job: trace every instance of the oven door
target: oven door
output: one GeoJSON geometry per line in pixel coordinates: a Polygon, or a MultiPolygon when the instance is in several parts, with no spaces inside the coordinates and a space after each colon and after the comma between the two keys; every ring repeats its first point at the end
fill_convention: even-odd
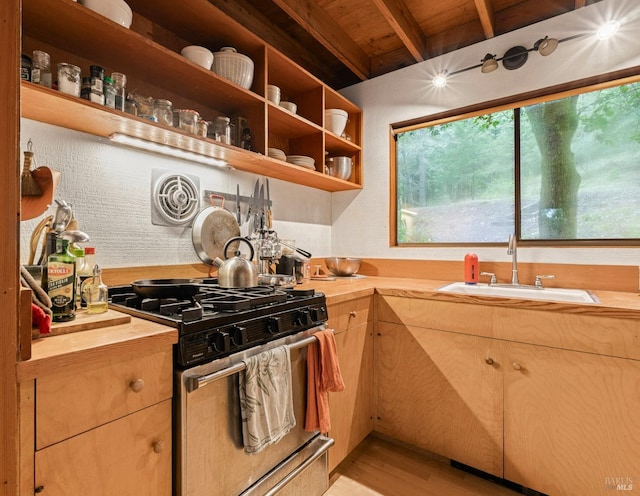
{"type": "Polygon", "coordinates": [[[303,431],[306,401],[306,347],[313,333],[322,328],[314,328],[178,373],[176,424],[176,492],[178,496],[220,496],[286,494],[286,487],[301,487],[295,479],[309,473],[311,481],[304,484],[306,495],[321,495],[329,486],[325,451],[334,443],[317,432],[303,431]],[[277,443],[256,454],[245,454],[243,446],[239,391],[239,371],[243,369],[242,359],[283,344],[290,346],[293,398],[296,426],[277,443]],[[309,482],[318,488],[308,487],[309,482]]]}

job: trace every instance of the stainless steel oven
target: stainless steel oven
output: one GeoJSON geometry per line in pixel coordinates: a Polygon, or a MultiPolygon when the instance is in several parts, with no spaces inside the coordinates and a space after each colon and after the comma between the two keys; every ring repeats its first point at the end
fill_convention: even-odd
{"type": "Polygon", "coordinates": [[[308,344],[312,341],[314,332],[324,329],[328,317],[324,294],[309,290],[284,289],[277,287],[263,287],[239,289],[220,288],[213,280],[202,280],[195,295],[163,292],[158,299],[134,292],[135,285],[110,288],[110,304],[114,309],[179,328],[179,341],[175,348],[174,433],[174,483],[176,496],[208,496],[321,495],[328,487],[327,451],[334,441],[318,432],[308,432],[303,429],[306,403],[306,357],[308,344]],[[243,359],[282,345],[288,346],[291,362],[293,403],[296,425],[283,438],[256,454],[244,453],[239,392],[239,373],[244,367],[243,359]]]}
{"type": "Polygon", "coordinates": [[[321,495],[328,488],[328,474],[326,452],[334,441],[316,432],[304,432],[306,385],[306,351],[310,340],[315,340],[311,333],[321,328],[314,328],[239,353],[179,372],[177,397],[179,406],[177,413],[178,438],[176,443],[178,467],[178,496],[230,495],[257,496],[276,494],[304,494],[310,496],[321,495]],[[243,359],[272,347],[289,345],[292,369],[292,387],[296,426],[277,443],[256,454],[245,454],[243,445],[239,393],[239,372],[244,368],[243,359]]]}

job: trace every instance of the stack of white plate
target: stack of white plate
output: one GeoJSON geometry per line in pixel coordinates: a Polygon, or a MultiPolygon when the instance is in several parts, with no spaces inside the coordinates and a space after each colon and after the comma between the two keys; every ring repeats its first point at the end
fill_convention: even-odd
{"type": "Polygon", "coordinates": [[[289,155],[286,159],[286,161],[292,164],[300,166],[308,169],[315,170],[315,161],[312,157],[296,155],[289,155]]]}
{"type": "Polygon", "coordinates": [[[275,148],[268,148],[268,155],[271,159],[272,158],[280,160],[285,161],[287,160],[287,158],[285,154],[282,150],[275,148]]]}

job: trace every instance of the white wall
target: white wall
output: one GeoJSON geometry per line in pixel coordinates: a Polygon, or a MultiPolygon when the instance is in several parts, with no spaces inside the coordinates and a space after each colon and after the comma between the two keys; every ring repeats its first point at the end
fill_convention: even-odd
{"type": "MultiPolygon", "coordinates": [[[[28,140],[32,138],[36,165],[45,165],[63,173],[54,198],[71,203],[80,228],[90,236],[92,245],[96,247],[98,262],[104,267],[120,267],[146,265],[174,265],[200,262],[193,247],[190,227],[167,227],[151,225],[151,177],[153,169],[161,169],[199,177],[201,190],[210,190],[236,194],[236,184],[240,184],[240,195],[250,197],[258,176],[169,158],[112,144],[106,139],[29,120],[21,119],[21,149],[25,151],[28,140]]],[[[274,228],[282,239],[296,240],[299,246],[318,256],[330,255],[331,232],[330,193],[270,179],[270,191],[273,202],[274,228]]],[[[36,224],[45,216],[55,212],[54,206],[42,216],[30,221],[21,222],[21,262],[26,264],[29,251],[29,238],[36,224]]]]}
{"type": "MultiPolygon", "coordinates": [[[[599,3],[394,72],[344,89],[342,93],[362,108],[364,117],[363,163],[364,173],[364,189],[359,193],[349,192],[334,193],[332,197],[332,247],[334,254],[368,257],[419,259],[461,260],[470,248],[390,248],[389,243],[389,124],[496,99],[640,64],[640,3],[636,0],[604,0],[599,3]],[[486,52],[501,56],[512,46],[532,47],[535,41],[547,35],[561,39],[577,34],[593,32],[603,19],[617,18],[624,25],[613,39],[599,42],[592,36],[561,43],[553,54],[547,57],[531,52],[525,66],[510,72],[502,67],[492,73],[483,74],[477,69],[452,76],[445,88],[436,89],[431,84],[432,77],[445,68],[450,72],[478,64],[486,52]]],[[[609,249],[587,248],[519,248],[519,260],[529,262],[609,264],[640,265],[640,248],[609,249]]],[[[481,260],[509,260],[505,248],[474,248],[481,260]]]]}

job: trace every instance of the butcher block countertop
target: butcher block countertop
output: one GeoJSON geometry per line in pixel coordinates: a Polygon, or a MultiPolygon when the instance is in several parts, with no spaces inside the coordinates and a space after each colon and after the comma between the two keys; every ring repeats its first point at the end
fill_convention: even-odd
{"type": "MultiPolygon", "coordinates": [[[[570,303],[476,296],[438,292],[437,289],[453,281],[365,276],[349,278],[337,278],[333,280],[313,280],[297,287],[301,289],[312,288],[325,294],[329,305],[336,304],[375,294],[458,303],[466,303],[526,310],[557,312],[577,315],[640,320],[640,297],[638,293],[606,291],[592,291],[601,302],[590,304],[570,303]]],[[[32,354],[31,359],[17,363],[17,375],[20,382],[32,379],[53,369],[58,369],[80,361],[96,359],[106,360],[126,354],[146,353],[168,344],[177,343],[177,330],[167,326],[131,316],[130,322],[89,329],[79,332],[63,333],[50,337],[35,339],[32,344],[32,354]]],[[[110,310],[109,318],[113,319],[115,312],[110,310]]]]}

